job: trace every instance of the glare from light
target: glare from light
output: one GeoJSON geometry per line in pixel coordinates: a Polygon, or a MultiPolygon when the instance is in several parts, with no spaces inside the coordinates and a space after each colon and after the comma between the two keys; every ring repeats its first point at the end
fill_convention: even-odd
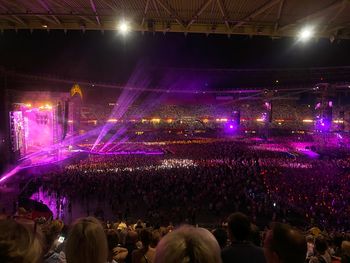
{"type": "Polygon", "coordinates": [[[153,123],[160,123],[161,119],[160,121],[160,118],[152,118],[151,121],[153,123]]]}
{"type": "Polygon", "coordinates": [[[300,32],[299,33],[299,40],[303,42],[307,42],[308,41],[313,37],[314,37],[314,28],[310,26],[305,26],[307,27],[302,28],[300,32]]]}
{"type": "Polygon", "coordinates": [[[129,24],[125,21],[124,20],[120,22],[118,26],[118,28],[119,32],[123,35],[127,35],[129,33],[130,29],[130,28],[129,24]]]}
{"type": "Polygon", "coordinates": [[[314,121],[310,119],[305,119],[303,120],[302,121],[302,122],[307,123],[311,123],[314,121]]]}

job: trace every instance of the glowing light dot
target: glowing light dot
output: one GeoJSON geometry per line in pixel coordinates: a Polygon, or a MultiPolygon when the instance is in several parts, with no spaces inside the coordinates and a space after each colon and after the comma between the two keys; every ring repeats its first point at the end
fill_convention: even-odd
{"type": "Polygon", "coordinates": [[[300,32],[299,33],[299,40],[303,42],[305,42],[311,39],[314,35],[314,28],[309,26],[305,26],[307,27],[302,28],[300,32]]]}
{"type": "Polygon", "coordinates": [[[126,21],[123,21],[118,25],[118,29],[121,34],[124,35],[128,34],[130,30],[130,26],[129,25],[126,21]]]}

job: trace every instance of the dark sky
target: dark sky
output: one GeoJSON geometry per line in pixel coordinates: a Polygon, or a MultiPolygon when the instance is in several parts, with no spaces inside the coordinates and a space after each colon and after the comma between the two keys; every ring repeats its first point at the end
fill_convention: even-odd
{"type": "Polygon", "coordinates": [[[125,82],[140,61],[146,61],[148,66],[157,67],[215,68],[259,68],[345,66],[350,65],[350,41],[343,40],[332,43],[327,39],[322,39],[306,44],[297,44],[295,39],[290,38],[274,39],[263,37],[233,36],[217,35],[189,34],[185,38],[184,34],[169,33],[165,35],[161,33],[154,34],[135,32],[124,38],[111,31],[103,33],[96,31],[69,31],[65,34],[62,30],[58,31],[35,31],[31,33],[27,30],[24,31],[6,31],[0,35],[0,66],[25,72],[58,74],[65,77],[110,82],[125,82]]]}

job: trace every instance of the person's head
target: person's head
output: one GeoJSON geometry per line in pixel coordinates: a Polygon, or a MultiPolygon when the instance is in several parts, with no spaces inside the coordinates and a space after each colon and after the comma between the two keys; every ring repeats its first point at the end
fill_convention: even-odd
{"type": "Polygon", "coordinates": [[[221,249],[225,248],[227,244],[227,237],[228,239],[227,232],[226,233],[225,229],[222,228],[218,228],[216,229],[212,232],[218,243],[221,249]]]}
{"type": "Polygon", "coordinates": [[[106,236],[102,226],[100,222],[96,218],[90,217],[78,219],[73,225],[69,233],[65,249],[67,263],[105,263],[107,260],[108,252],[108,248],[106,236]]]}
{"type": "Polygon", "coordinates": [[[307,251],[307,246],[305,237],[298,231],[292,228],[288,225],[279,223],[275,223],[272,225],[272,229],[267,232],[264,243],[264,251],[267,263],[304,263],[307,251]]]}
{"type": "Polygon", "coordinates": [[[41,244],[39,240],[34,232],[34,228],[29,227],[22,224],[13,220],[0,220],[0,262],[31,263],[37,263],[41,259],[42,253],[42,249],[41,244]]]}
{"type": "Polygon", "coordinates": [[[118,234],[115,230],[108,230],[106,233],[108,248],[108,262],[112,261],[113,255],[113,249],[117,247],[119,243],[119,239],[118,234]]]}
{"type": "Polygon", "coordinates": [[[142,229],[140,232],[139,236],[139,240],[141,241],[144,248],[148,248],[150,245],[152,241],[152,233],[147,229],[142,229]]]}
{"type": "Polygon", "coordinates": [[[153,230],[152,233],[152,240],[150,246],[153,248],[155,248],[161,239],[161,234],[160,230],[153,230]]]}
{"type": "Polygon", "coordinates": [[[180,262],[203,263],[221,263],[220,248],[215,238],[208,230],[201,228],[196,228],[189,226],[184,226],[166,235],[159,243],[156,248],[155,263],[175,263],[180,262]]]}
{"type": "Polygon", "coordinates": [[[311,235],[307,235],[306,238],[307,243],[311,243],[314,244],[315,240],[313,236],[311,235]]]}
{"type": "Polygon", "coordinates": [[[319,254],[323,255],[326,251],[328,247],[328,245],[326,239],[322,236],[318,236],[315,241],[315,249],[319,254]]]}
{"type": "Polygon", "coordinates": [[[128,232],[125,239],[125,244],[128,245],[133,245],[131,244],[135,245],[136,244],[138,240],[138,236],[137,232],[133,231],[128,231],[128,232]]]}
{"type": "Polygon", "coordinates": [[[119,243],[119,239],[118,234],[115,230],[110,230],[106,232],[108,246],[108,250],[111,251],[116,247],[117,247],[119,243]]]}
{"type": "Polygon", "coordinates": [[[238,212],[230,215],[228,219],[228,229],[229,237],[231,241],[243,241],[247,240],[250,234],[251,228],[250,220],[249,219],[245,214],[238,212]]]}

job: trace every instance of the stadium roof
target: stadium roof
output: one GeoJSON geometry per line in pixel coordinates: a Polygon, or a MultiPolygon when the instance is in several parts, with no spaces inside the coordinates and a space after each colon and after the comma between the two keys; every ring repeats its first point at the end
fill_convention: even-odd
{"type": "Polygon", "coordinates": [[[0,30],[13,29],[36,29],[51,30],[55,29],[70,30],[116,30],[118,21],[122,19],[129,21],[133,31],[173,32],[219,34],[265,35],[273,37],[290,36],[295,36],[302,26],[309,24],[316,27],[317,37],[324,37],[333,39],[340,38],[350,38],[350,0],[306,0],[302,1],[290,0],[28,0],[24,1],[18,0],[0,0],[0,30]]]}

